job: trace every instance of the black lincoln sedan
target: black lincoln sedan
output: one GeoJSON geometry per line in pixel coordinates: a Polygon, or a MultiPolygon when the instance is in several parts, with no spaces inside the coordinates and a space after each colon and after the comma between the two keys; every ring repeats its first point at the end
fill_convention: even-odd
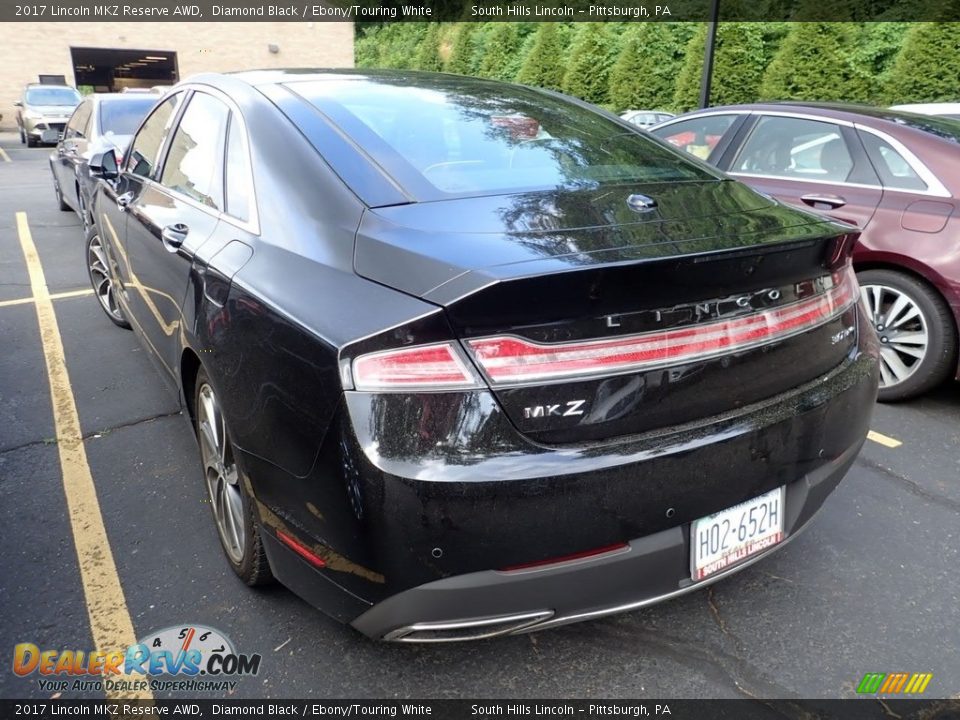
{"type": "Polygon", "coordinates": [[[427,73],[290,70],[199,76],[172,89],[140,126],[120,167],[109,152],[90,163],[100,178],[86,250],[91,278],[103,308],[115,323],[132,327],[180,396],[198,437],[203,477],[227,561],[247,585],[278,579],[311,603],[373,638],[407,642],[461,640],[537,630],[648,605],[704,586],[752,563],[797,536],[840,481],[864,443],[878,382],[878,340],[862,313],[850,258],[855,229],[777,203],[596,108],[554,93],[478,79],[427,73]]]}

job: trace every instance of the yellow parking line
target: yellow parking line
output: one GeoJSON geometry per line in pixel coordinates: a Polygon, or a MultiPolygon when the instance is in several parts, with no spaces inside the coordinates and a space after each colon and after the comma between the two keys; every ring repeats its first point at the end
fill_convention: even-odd
{"type": "MultiPolygon", "coordinates": [[[[70,382],[56,316],[37,251],[29,228],[26,213],[18,212],[16,216],[19,239],[28,269],[39,325],[50,389],[64,489],[94,643],[99,651],[124,650],[136,642],[134,629],[107,536],[92,476],[86,457],[77,410],[70,382]]],[[[133,691],[107,691],[106,696],[113,698],[152,698],[150,690],[133,691]]],[[[123,676],[116,679],[135,680],[123,676]]]]}
{"type": "Polygon", "coordinates": [[[11,160],[9,156],[6,152],[1,146],[0,149],[0,160],[2,160],[6,162],[11,162],[11,160]]]}
{"type": "Polygon", "coordinates": [[[903,443],[900,441],[872,430],[867,433],[867,438],[879,444],[889,448],[895,448],[900,447],[903,443]]]}
{"type": "MultiPolygon", "coordinates": [[[[50,294],[49,297],[50,300],[56,300],[87,296],[93,294],[93,288],[50,294]]],[[[35,297],[27,297],[12,300],[0,301],[0,308],[37,302],[35,297]]]]}

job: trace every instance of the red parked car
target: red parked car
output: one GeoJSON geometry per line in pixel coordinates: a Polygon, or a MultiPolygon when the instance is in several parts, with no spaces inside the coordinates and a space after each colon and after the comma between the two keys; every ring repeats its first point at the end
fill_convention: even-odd
{"type": "Polygon", "coordinates": [[[864,302],[882,343],[880,400],[898,400],[916,396],[951,376],[960,377],[957,354],[960,313],[960,121],[880,108],[840,104],[777,103],[716,107],[687,114],[652,127],[650,133],[701,158],[757,189],[786,203],[857,225],[863,231],[853,257],[864,302]]]}

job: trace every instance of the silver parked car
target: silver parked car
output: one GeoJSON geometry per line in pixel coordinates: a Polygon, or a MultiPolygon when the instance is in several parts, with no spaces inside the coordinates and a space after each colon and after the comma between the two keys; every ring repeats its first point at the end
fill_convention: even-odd
{"type": "Polygon", "coordinates": [[[943,102],[945,103],[929,103],[907,104],[891,106],[890,110],[896,110],[960,120],[960,103],[955,102],[951,103],[943,102]]]}
{"type": "Polygon", "coordinates": [[[64,132],[49,160],[53,176],[55,195],[61,210],[75,210],[86,229],[92,220],[88,210],[96,179],[91,177],[89,170],[89,160],[94,154],[112,151],[122,159],[131,138],[146,115],[159,99],[159,95],[149,93],[88,95],[77,107],[67,124],[64,132]]]}
{"type": "Polygon", "coordinates": [[[25,87],[20,100],[14,104],[18,108],[16,120],[21,142],[33,148],[40,143],[49,144],[57,143],[72,113],[81,100],[81,96],[77,90],[69,86],[30,84],[25,87]]]}
{"type": "Polygon", "coordinates": [[[662,111],[644,110],[628,110],[620,115],[621,118],[632,124],[645,129],[659,123],[674,117],[672,113],[662,111]]]}

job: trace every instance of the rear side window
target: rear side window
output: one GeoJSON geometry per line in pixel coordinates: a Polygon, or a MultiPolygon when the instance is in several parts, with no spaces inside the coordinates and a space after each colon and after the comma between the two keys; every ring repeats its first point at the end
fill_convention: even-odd
{"type": "Polygon", "coordinates": [[[885,187],[909,190],[926,190],[928,187],[907,160],[885,140],[869,132],[861,132],[860,135],[870,160],[885,187]]]}
{"type": "Polygon", "coordinates": [[[708,158],[724,135],[730,128],[737,117],[734,115],[709,115],[676,122],[664,127],[653,129],[649,132],[694,156],[704,160],[708,158]]]}
{"type": "Polygon", "coordinates": [[[225,170],[226,192],[226,212],[235,218],[245,221],[250,219],[250,207],[252,200],[251,176],[247,143],[242,125],[233,114],[230,121],[227,146],[225,170]]]}
{"type": "Polygon", "coordinates": [[[127,172],[144,177],[152,177],[158,158],[161,145],[183,97],[183,93],[179,93],[170,97],[165,101],[153,112],[137,134],[133,142],[129,158],[127,162],[127,172]]]}
{"type": "Polygon", "coordinates": [[[160,181],[163,186],[182,194],[208,207],[218,210],[224,209],[223,186],[223,156],[229,110],[223,102],[207,94],[198,92],[193,95],[171,140],[160,181]]]}
{"type": "Polygon", "coordinates": [[[593,188],[609,183],[648,183],[718,179],[712,173],[680,157],[600,112],[530,89],[450,77],[420,83],[404,80],[378,82],[359,79],[294,82],[288,87],[316,107],[417,199],[496,194],[559,188],[593,188]]]}
{"type": "Polygon", "coordinates": [[[839,126],[832,123],[806,119],[776,116],[766,116],[761,118],[745,142],[730,172],[751,173],[793,179],[806,179],[827,182],[845,182],[854,168],[854,161],[839,126]]]}

